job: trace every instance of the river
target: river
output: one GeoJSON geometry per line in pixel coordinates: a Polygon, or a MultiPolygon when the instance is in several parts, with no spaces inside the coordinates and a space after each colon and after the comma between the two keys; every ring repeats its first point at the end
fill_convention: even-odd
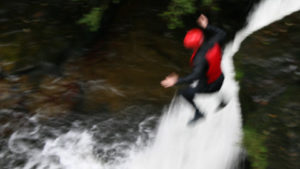
{"type": "MultiPolygon", "coordinates": [[[[58,6],[50,3],[16,3],[8,4],[7,9],[20,8],[31,15],[18,16],[13,20],[6,18],[0,20],[7,26],[2,26],[2,56],[10,55],[9,59],[3,60],[1,64],[2,69],[0,114],[1,126],[0,165],[4,168],[81,168],[133,168],[141,165],[150,168],[171,168],[183,166],[187,168],[204,167],[202,162],[186,162],[198,156],[205,158],[205,154],[197,154],[197,141],[201,145],[217,143],[210,140],[203,140],[200,136],[211,136],[212,130],[217,128],[209,126],[208,121],[201,126],[206,126],[207,131],[188,130],[184,125],[189,118],[188,114],[172,113],[177,116],[170,116],[163,107],[170,103],[176,89],[164,90],[159,85],[159,81],[170,72],[176,71],[182,74],[189,72],[188,65],[182,61],[187,61],[188,52],[181,45],[182,31],[176,32],[168,30],[163,20],[156,15],[164,10],[165,2],[147,1],[126,1],[121,4],[102,38],[94,39],[89,36],[102,36],[88,33],[83,35],[74,36],[81,28],[72,29],[73,24],[63,24],[65,28],[60,31],[55,30],[63,23],[50,20],[43,16],[53,16],[38,8],[33,8],[38,11],[27,11],[28,7],[33,4],[44,7],[51,6],[51,12],[58,6]],[[176,139],[180,133],[182,139],[175,144],[170,138],[176,139]],[[46,21],[52,24],[41,29],[45,23],[37,24],[46,21]],[[192,144],[185,150],[182,146],[186,145],[188,141],[192,144]],[[168,155],[174,153],[182,154],[184,151],[186,156],[168,155]],[[86,48],[90,39],[93,39],[93,45],[86,48]],[[159,163],[154,159],[161,159],[166,163],[159,163]],[[68,50],[75,46],[80,49],[74,50],[68,50]],[[16,62],[14,56],[22,57],[16,62]],[[58,56],[48,59],[51,54],[58,56]],[[169,148],[175,151],[162,151],[169,148]],[[188,140],[193,134],[195,139],[188,140]],[[57,32],[55,36],[50,32],[57,32]],[[55,49],[69,49],[56,51],[55,49]],[[14,52],[22,54],[16,56],[14,52]]],[[[236,109],[232,115],[224,116],[225,112],[217,114],[215,120],[227,119],[235,121],[223,130],[220,125],[215,134],[220,134],[229,131],[236,132],[227,144],[238,143],[241,138],[241,119],[238,104],[236,88],[231,91],[236,95],[234,100],[236,109]]],[[[290,160],[282,161],[286,157],[276,158],[276,151],[272,149],[269,161],[274,162],[279,159],[279,164],[283,166],[287,163],[292,163],[287,168],[297,164],[290,160]]],[[[221,160],[222,154],[220,152],[219,163],[213,161],[213,157],[207,161],[206,167],[215,164],[214,168],[220,168],[229,162],[221,160]]],[[[235,45],[239,44],[247,36],[258,27],[240,35],[236,35],[235,45]]],[[[248,122],[261,117],[250,117],[251,109],[242,107],[248,122]]],[[[246,60],[243,64],[246,75],[255,71],[248,71],[247,66],[251,62],[246,60]]],[[[233,151],[233,159],[228,158],[230,163],[235,160],[240,147],[233,151]]],[[[269,124],[271,133],[278,126],[277,122],[269,124]]],[[[255,103],[260,104],[262,96],[253,97],[255,103]]],[[[233,80],[233,74],[230,66],[227,71],[228,75],[233,80]]],[[[237,51],[225,52],[227,57],[231,57],[237,51]]],[[[1,13],[9,16],[12,11],[2,10],[1,13]]],[[[241,80],[242,89],[250,82],[241,80]]],[[[243,50],[239,57],[243,57],[248,51],[243,50]]],[[[292,57],[297,51],[297,47],[293,47],[292,57]]],[[[290,131],[296,131],[298,121],[290,131]]],[[[276,139],[283,134],[274,132],[276,139]]],[[[267,18],[264,20],[272,22],[277,19],[267,18]]],[[[191,110],[183,104],[184,111],[191,110]]],[[[238,49],[236,45],[226,49],[238,49]]],[[[274,117],[272,113],[266,113],[266,116],[274,117]]],[[[287,48],[292,47],[295,42],[291,42],[287,48]]],[[[292,64],[298,63],[289,57],[292,64]]],[[[214,148],[206,152],[216,152],[214,148]]],[[[246,92],[244,96],[254,95],[246,92]]],[[[290,151],[298,150],[292,146],[290,151]]],[[[259,77],[255,73],[252,79],[259,77]]],[[[217,16],[213,12],[210,17],[217,16]]],[[[281,145],[285,141],[274,144],[281,145]]],[[[251,47],[259,48],[258,44],[251,47]]],[[[242,103],[251,104],[242,100],[242,103]]],[[[223,16],[228,18],[231,14],[223,16]]],[[[288,25],[295,22],[291,20],[288,25]]],[[[232,29],[230,34],[235,34],[232,29]]],[[[275,147],[270,144],[269,148],[275,147]]],[[[200,146],[199,151],[204,149],[200,146]]],[[[275,164],[270,167],[276,168],[275,164]]],[[[298,78],[297,73],[294,78],[298,78]]]]}

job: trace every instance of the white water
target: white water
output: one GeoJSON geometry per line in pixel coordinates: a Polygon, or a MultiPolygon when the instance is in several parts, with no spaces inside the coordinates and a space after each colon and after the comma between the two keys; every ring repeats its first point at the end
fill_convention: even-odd
{"type": "MultiPolygon", "coordinates": [[[[28,154],[28,161],[23,169],[31,169],[34,165],[37,169],[41,169],[47,166],[51,169],[157,169],[229,169],[234,168],[241,150],[240,143],[242,135],[241,126],[241,116],[238,95],[239,86],[234,80],[234,70],[232,58],[239,48],[243,40],[253,32],[300,9],[300,0],[267,0],[260,3],[254,11],[248,16],[248,25],[243,29],[237,33],[233,41],[225,47],[222,65],[226,78],[223,86],[221,92],[230,102],[224,109],[217,113],[213,113],[218,102],[216,95],[206,96],[198,96],[196,101],[199,105],[207,114],[207,118],[193,127],[189,127],[186,125],[188,121],[192,116],[193,109],[182,99],[178,99],[171,104],[170,109],[166,110],[160,122],[152,143],[145,146],[139,143],[132,145],[127,152],[127,157],[120,159],[116,159],[114,163],[106,163],[101,161],[101,157],[96,157],[93,151],[94,142],[93,138],[89,132],[80,132],[70,131],[69,133],[62,135],[56,139],[47,141],[42,151],[33,151],[28,154]]],[[[118,151],[125,151],[121,149],[118,151]]]]}

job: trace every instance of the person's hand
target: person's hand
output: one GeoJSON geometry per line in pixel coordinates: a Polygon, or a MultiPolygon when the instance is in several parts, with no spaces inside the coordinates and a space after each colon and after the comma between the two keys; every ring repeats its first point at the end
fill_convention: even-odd
{"type": "Polygon", "coordinates": [[[171,73],[173,74],[168,75],[165,79],[161,81],[161,85],[165,88],[168,88],[174,86],[178,80],[179,76],[175,73],[171,73]]]}
{"type": "Polygon", "coordinates": [[[208,20],[206,16],[203,14],[202,14],[198,17],[197,21],[198,25],[204,29],[206,28],[208,24],[208,20]]]}

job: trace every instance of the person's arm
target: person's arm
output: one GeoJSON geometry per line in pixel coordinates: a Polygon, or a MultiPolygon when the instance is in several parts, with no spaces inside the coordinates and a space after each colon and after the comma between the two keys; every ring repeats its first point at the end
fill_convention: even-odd
{"type": "MultiPolygon", "coordinates": [[[[191,83],[196,80],[197,80],[201,77],[205,70],[206,66],[206,61],[203,59],[202,59],[197,62],[197,63],[193,68],[193,69],[192,73],[184,77],[178,79],[178,82],[177,80],[176,85],[187,83],[191,83]]],[[[202,58],[204,57],[199,57],[202,58]]]]}
{"type": "Polygon", "coordinates": [[[219,42],[225,39],[226,34],[225,31],[224,31],[221,29],[217,27],[211,25],[207,25],[206,29],[204,30],[211,32],[213,32],[213,36],[208,40],[207,45],[208,48],[212,47],[215,43],[219,42]]]}
{"type": "Polygon", "coordinates": [[[219,28],[208,24],[208,20],[206,16],[202,14],[198,17],[197,21],[198,25],[204,29],[205,31],[212,32],[213,34],[213,35],[209,40],[208,38],[207,44],[206,42],[202,48],[203,48],[207,50],[211,48],[214,44],[223,40],[224,38],[225,40],[226,32],[219,28]]]}
{"type": "Polygon", "coordinates": [[[161,81],[161,85],[166,88],[172,87],[172,86],[186,83],[190,83],[196,80],[202,80],[199,78],[203,77],[203,73],[205,73],[206,66],[207,64],[204,59],[203,60],[194,66],[193,71],[192,73],[182,78],[178,78],[180,77],[175,73],[173,73],[169,75],[163,80],[161,81]]]}
{"type": "Polygon", "coordinates": [[[197,66],[195,66],[192,73],[184,77],[178,79],[178,82],[177,80],[176,85],[187,83],[190,83],[198,79],[203,70],[202,71],[201,67],[197,66]]]}

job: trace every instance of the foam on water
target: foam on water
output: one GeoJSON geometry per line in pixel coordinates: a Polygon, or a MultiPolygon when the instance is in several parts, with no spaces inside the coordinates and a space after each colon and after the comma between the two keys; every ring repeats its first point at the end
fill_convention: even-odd
{"type": "Polygon", "coordinates": [[[44,147],[42,151],[37,151],[30,154],[30,159],[24,167],[24,169],[31,169],[35,167],[38,169],[42,169],[46,168],[57,169],[63,168],[70,169],[102,169],[102,163],[94,156],[93,152],[93,148],[95,144],[92,138],[91,134],[85,131],[81,132],[71,131],[53,140],[47,140],[44,147]]]}
{"type": "Polygon", "coordinates": [[[225,96],[229,103],[225,108],[216,113],[214,112],[218,103],[218,94],[212,95],[201,95],[197,96],[196,101],[199,106],[207,114],[206,118],[193,127],[187,126],[187,122],[192,118],[193,110],[183,99],[179,98],[173,101],[168,110],[165,111],[161,119],[153,140],[150,144],[132,143],[131,148],[125,150],[120,148],[118,151],[126,151],[127,156],[122,158],[117,158],[112,162],[107,163],[99,155],[99,157],[92,151],[95,144],[92,135],[87,131],[81,132],[71,131],[53,140],[46,141],[43,150],[32,153],[28,153],[28,160],[23,169],[35,168],[40,169],[45,167],[51,169],[156,169],[230,169],[235,167],[241,151],[240,143],[242,136],[240,107],[238,97],[239,84],[233,80],[235,76],[232,57],[238,50],[243,40],[248,36],[255,31],[300,9],[300,0],[265,0],[258,5],[249,16],[247,26],[236,34],[234,40],[227,45],[224,51],[222,66],[226,77],[224,84],[219,94],[225,96]]]}
{"type": "MultiPolygon", "coordinates": [[[[141,168],[148,169],[152,169],[156,168],[161,169],[180,169],[184,168],[191,169],[211,168],[212,169],[233,167],[231,166],[237,163],[231,163],[236,160],[236,158],[240,151],[239,143],[241,136],[240,116],[238,112],[239,107],[233,99],[225,108],[217,113],[212,112],[208,112],[206,119],[201,121],[196,126],[187,126],[187,122],[192,118],[193,109],[183,100],[180,97],[178,100],[174,101],[169,110],[162,119],[153,144],[139,152],[135,152],[131,154],[131,160],[128,161],[125,168],[132,169],[137,169],[141,168]]],[[[215,101],[213,96],[208,97],[199,98],[211,103],[215,101]]]]}
{"type": "Polygon", "coordinates": [[[186,125],[187,121],[192,117],[192,111],[185,101],[177,101],[171,105],[169,110],[163,117],[157,132],[156,138],[153,145],[138,153],[133,153],[130,161],[126,168],[131,169],[188,169],[230,169],[236,166],[241,150],[240,144],[242,136],[240,107],[238,97],[238,92],[239,88],[237,83],[234,79],[235,74],[232,57],[238,50],[243,40],[255,31],[300,9],[300,0],[268,0],[260,2],[248,18],[248,23],[246,27],[237,33],[233,41],[227,45],[225,49],[222,63],[222,67],[226,78],[219,94],[229,100],[229,104],[221,111],[214,113],[219,101],[217,94],[213,95],[199,95],[196,99],[197,104],[203,111],[207,113],[207,118],[191,129],[186,125]]]}

